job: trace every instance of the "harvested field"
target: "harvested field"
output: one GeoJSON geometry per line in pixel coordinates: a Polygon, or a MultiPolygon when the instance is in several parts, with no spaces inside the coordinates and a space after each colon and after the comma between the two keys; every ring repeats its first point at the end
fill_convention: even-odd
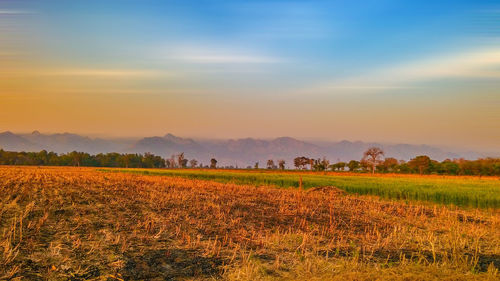
{"type": "Polygon", "coordinates": [[[334,188],[320,188],[309,191],[240,185],[174,177],[99,172],[92,168],[0,167],[0,186],[2,193],[0,204],[0,278],[4,280],[197,280],[201,279],[254,280],[273,279],[292,280],[388,280],[405,278],[409,280],[498,280],[500,265],[500,212],[496,210],[460,209],[448,207],[386,201],[377,197],[348,195],[334,188]]]}

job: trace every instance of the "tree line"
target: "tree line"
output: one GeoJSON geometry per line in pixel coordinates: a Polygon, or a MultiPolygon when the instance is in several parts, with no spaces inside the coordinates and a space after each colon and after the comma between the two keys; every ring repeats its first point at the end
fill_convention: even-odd
{"type": "MultiPolygon", "coordinates": [[[[383,149],[372,147],[364,152],[362,159],[345,162],[330,163],[325,157],[316,159],[303,156],[297,157],[293,160],[294,167],[299,170],[325,171],[371,173],[431,174],[450,175],[500,176],[500,158],[483,158],[475,160],[455,159],[449,159],[439,162],[425,155],[418,156],[408,161],[398,160],[392,157],[384,157],[383,149]]],[[[88,153],[75,151],[61,154],[44,150],[37,152],[23,152],[5,151],[0,148],[0,165],[33,165],[106,167],[140,168],[218,168],[216,158],[211,158],[209,164],[204,165],[195,159],[187,159],[183,153],[173,155],[166,159],[151,153],[138,154],[126,153],[101,153],[94,155],[88,153]]],[[[269,158],[266,163],[267,169],[276,169],[285,170],[285,160],[281,159],[275,161],[269,158]]],[[[254,166],[248,166],[247,169],[259,169],[258,161],[254,166]]],[[[223,168],[238,168],[230,165],[223,168]]]]}
{"type": "Polygon", "coordinates": [[[76,166],[99,167],[145,168],[187,168],[188,166],[192,168],[217,168],[217,160],[212,158],[209,165],[204,166],[195,159],[188,160],[183,153],[173,155],[169,158],[165,159],[160,156],[149,153],[140,154],[136,153],[101,153],[94,155],[88,153],[75,151],[67,153],[60,154],[43,150],[39,152],[25,152],[5,151],[0,148],[0,165],[17,165],[60,166],[76,166]]]}
{"type": "Polygon", "coordinates": [[[88,153],[75,151],[63,154],[59,154],[54,152],[48,152],[45,150],[38,152],[21,152],[5,151],[0,148],[0,165],[35,165],[66,166],[80,166],[103,167],[145,168],[166,168],[165,161],[162,157],[154,155],[150,153],[140,154],[100,153],[101,154],[92,155],[88,153]]]}
{"type": "Polygon", "coordinates": [[[334,171],[339,172],[346,171],[355,172],[388,173],[417,174],[461,175],[496,176],[500,176],[500,158],[481,158],[476,160],[454,159],[447,159],[440,162],[432,159],[428,156],[424,155],[417,156],[408,161],[398,160],[392,157],[384,157],[384,151],[376,147],[372,147],[364,152],[363,157],[360,161],[352,160],[348,162],[339,162],[331,164],[326,158],[318,159],[308,158],[303,156],[294,158],[294,165],[296,169],[307,169],[317,171],[334,171]]]}

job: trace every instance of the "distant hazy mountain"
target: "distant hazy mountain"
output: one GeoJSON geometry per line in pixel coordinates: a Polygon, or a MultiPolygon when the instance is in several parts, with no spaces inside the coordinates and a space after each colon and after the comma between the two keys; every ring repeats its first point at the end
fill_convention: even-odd
{"type": "Polygon", "coordinates": [[[39,151],[44,150],[62,153],[73,151],[82,151],[94,154],[104,152],[122,151],[126,147],[122,142],[97,138],[93,139],[88,137],[75,134],[66,133],[58,134],[42,134],[35,130],[32,134],[15,134],[8,132],[0,133],[0,147],[5,150],[20,151],[39,151]]]}
{"type": "Polygon", "coordinates": [[[169,156],[172,154],[177,154],[183,152],[188,155],[198,155],[204,152],[204,147],[191,139],[177,137],[171,134],[168,134],[162,137],[148,137],[141,139],[126,149],[127,151],[141,153],[150,152],[157,155],[165,156],[169,156]]]}
{"type": "Polygon", "coordinates": [[[23,137],[15,134],[11,132],[7,131],[7,132],[0,133],[0,148],[4,148],[6,150],[20,151],[21,150],[31,151],[36,150],[36,145],[23,137]]]}
{"type": "Polygon", "coordinates": [[[49,151],[66,152],[77,150],[78,151],[84,151],[90,153],[96,153],[112,151],[115,149],[121,150],[117,144],[111,141],[97,138],[95,140],[88,137],[70,133],[54,134],[45,135],[38,132],[39,131],[34,131],[32,134],[21,135],[31,142],[37,144],[39,147],[49,151]]]}
{"type": "Polygon", "coordinates": [[[16,151],[39,151],[43,149],[60,153],[75,151],[82,151],[94,154],[110,152],[131,153],[141,153],[150,152],[165,157],[184,152],[187,159],[196,158],[202,163],[208,164],[211,157],[217,158],[219,165],[232,165],[242,167],[253,166],[255,162],[259,162],[261,167],[265,166],[267,159],[284,159],[288,166],[292,166],[294,157],[303,156],[315,158],[326,157],[332,162],[341,161],[346,161],[354,159],[359,160],[367,148],[371,146],[381,147],[385,152],[386,157],[393,157],[399,159],[407,160],[419,155],[427,155],[436,160],[443,160],[447,158],[461,158],[474,159],[485,155],[473,152],[452,152],[428,145],[394,144],[387,144],[343,141],[337,142],[307,142],[288,137],[282,137],[271,140],[256,139],[250,138],[222,140],[196,140],[171,135],[147,137],[137,140],[124,139],[126,140],[94,138],[67,133],[57,134],[42,134],[36,131],[30,134],[15,134],[11,132],[0,133],[0,149],[16,151]]]}

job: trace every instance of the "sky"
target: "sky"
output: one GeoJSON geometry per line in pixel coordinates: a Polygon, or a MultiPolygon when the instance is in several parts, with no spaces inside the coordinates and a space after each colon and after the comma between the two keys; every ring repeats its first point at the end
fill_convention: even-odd
{"type": "Polygon", "coordinates": [[[0,131],[27,132],[38,130],[42,132],[70,132],[98,136],[118,137],[163,135],[168,132],[182,136],[205,138],[269,138],[288,136],[309,140],[351,140],[440,145],[498,152],[500,147],[500,4],[494,1],[257,1],[45,0],[0,0],[0,131]]]}

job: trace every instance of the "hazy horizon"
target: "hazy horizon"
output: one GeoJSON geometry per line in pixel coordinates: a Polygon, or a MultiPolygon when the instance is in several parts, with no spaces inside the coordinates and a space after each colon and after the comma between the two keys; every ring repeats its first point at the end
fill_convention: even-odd
{"type": "Polygon", "coordinates": [[[128,141],[136,141],[150,137],[162,137],[168,134],[171,134],[177,137],[192,139],[196,141],[218,141],[237,140],[250,138],[251,139],[271,141],[278,138],[289,137],[297,140],[319,145],[324,144],[338,143],[343,141],[347,141],[353,143],[359,142],[366,143],[377,143],[383,145],[413,145],[417,146],[421,145],[425,145],[456,152],[472,152],[483,153],[485,157],[496,157],[500,156],[500,151],[483,147],[465,146],[455,146],[447,144],[437,143],[400,142],[394,141],[375,140],[367,139],[354,139],[342,138],[340,137],[335,139],[308,137],[299,137],[291,135],[264,136],[260,137],[250,136],[230,136],[226,137],[214,136],[199,136],[191,134],[183,135],[168,131],[161,133],[145,135],[117,135],[95,134],[82,132],[68,131],[55,132],[34,130],[30,131],[23,131],[1,130],[0,128],[0,133],[9,132],[19,135],[28,135],[33,133],[36,131],[43,135],[64,134],[73,134],[94,139],[119,140],[128,141]]]}
{"type": "Polygon", "coordinates": [[[0,131],[56,133],[69,132],[88,136],[125,137],[161,136],[169,132],[182,137],[213,139],[244,138],[248,137],[266,139],[287,136],[303,140],[327,141],[356,140],[369,142],[421,144],[500,153],[500,5],[492,1],[367,1],[354,3],[350,1],[211,1],[133,1],[62,0],[20,1],[7,0],[0,3],[0,131]]]}

